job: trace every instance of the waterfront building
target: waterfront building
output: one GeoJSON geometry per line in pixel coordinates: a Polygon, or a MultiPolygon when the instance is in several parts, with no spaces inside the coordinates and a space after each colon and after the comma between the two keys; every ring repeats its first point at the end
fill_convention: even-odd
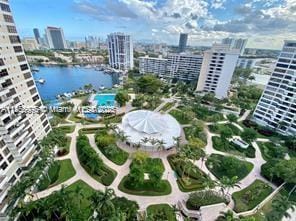
{"type": "Polygon", "coordinates": [[[139,70],[140,74],[154,74],[162,78],[166,77],[167,69],[167,59],[160,57],[157,58],[145,56],[146,57],[139,57],[139,70]]]}
{"type": "Polygon", "coordinates": [[[179,40],[179,47],[178,49],[179,53],[185,52],[186,51],[188,36],[188,34],[184,33],[180,33],[179,40]]]}
{"type": "Polygon", "coordinates": [[[66,49],[67,47],[66,41],[64,35],[63,30],[62,28],[52,27],[47,27],[45,31],[46,35],[47,41],[49,48],[54,49],[66,49]]]}
{"type": "Polygon", "coordinates": [[[196,91],[203,92],[210,92],[214,93],[216,98],[221,99],[228,97],[228,92],[233,73],[239,56],[239,50],[230,48],[229,45],[218,44],[214,44],[211,49],[204,52],[203,60],[201,69],[197,85],[196,91]]]}
{"type": "Polygon", "coordinates": [[[129,35],[117,32],[119,33],[112,33],[108,35],[108,42],[109,62],[110,66],[113,68],[121,70],[126,70],[133,69],[133,43],[130,35],[129,35]]]}
{"type": "Polygon", "coordinates": [[[241,39],[230,38],[226,38],[222,40],[222,44],[226,44],[230,46],[231,49],[238,49],[240,51],[240,55],[243,55],[244,53],[247,42],[247,39],[243,39],[239,38],[241,39]]]}
{"type": "Polygon", "coordinates": [[[24,112],[12,112],[2,111],[6,108],[17,108],[21,106],[26,107],[41,107],[42,103],[31,73],[20,39],[16,29],[10,7],[7,1],[0,0],[0,30],[1,34],[0,45],[0,107],[1,111],[0,116],[0,220],[5,219],[5,213],[8,207],[9,199],[7,196],[9,189],[21,178],[23,173],[32,165],[38,152],[38,141],[42,139],[51,129],[46,114],[42,113],[29,114],[24,112]]]}
{"type": "Polygon", "coordinates": [[[253,114],[253,118],[257,123],[261,125],[270,127],[274,129],[285,135],[296,135],[296,66],[296,41],[288,40],[290,41],[285,41],[284,45],[276,63],[276,65],[267,85],[266,86],[253,114]]]}
{"type": "Polygon", "coordinates": [[[187,81],[187,82],[197,80],[199,75],[202,62],[202,56],[198,55],[193,55],[181,53],[182,54],[169,54],[167,59],[161,57],[157,58],[147,57],[139,57],[139,73],[144,74],[151,73],[163,78],[173,79],[187,81]]]}
{"type": "Polygon", "coordinates": [[[22,40],[22,44],[25,51],[30,51],[34,50],[39,49],[39,46],[35,38],[25,38],[22,40]]]}
{"type": "Polygon", "coordinates": [[[39,31],[39,29],[38,28],[34,28],[33,31],[35,39],[39,45],[40,43],[41,45],[41,37],[39,31]]]}
{"type": "Polygon", "coordinates": [[[172,79],[174,79],[186,81],[190,82],[191,81],[195,81],[198,79],[200,72],[203,58],[199,55],[195,55],[182,53],[180,54],[170,54],[168,57],[168,61],[167,65],[168,74],[167,76],[172,79]]]}

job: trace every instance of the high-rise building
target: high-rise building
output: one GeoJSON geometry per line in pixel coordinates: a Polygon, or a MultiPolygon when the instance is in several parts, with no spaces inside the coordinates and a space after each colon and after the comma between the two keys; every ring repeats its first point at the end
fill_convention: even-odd
{"type": "Polygon", "coordinates": [[[296,40],[287,40],[284,44],[283,48],[279,56],[274,70],[271,76],[257,105],[253,115],[253,118],[258,124],[276,129],[281,133],[287,135],[296,135],[296,40]]]}
{"type": "Polygon", "coordinates": [[[179,49],[178,47],[179,53],[184,52],[185,52],[187,46],[188,34],[184,33],[180,33],[179,40],[179,49]]]}
{"type": "Polygon", "coordinates": [[[91,36],[87,36],[89,37],[85,37],[85,42],[86,48],[91,49],[95,49],[99,48],[99,39],[97,37],[91,36]]]}
{"type": "Polygon", "coordinates": [[[48,44],[48,46],[52,49],[66,49],[67,47],[66,41],[64,37],[63,29],[62,28],[52,27],[47,27],[45,31],[48,44]]]}
{"type": "Polygon", "coordinates": [[[228,92],[233,73],[239,56],[239,50],[229,48],[229,45],[214,44],[212,48],[204,52],[203,60],[198,82],[196,91],[206,92],[210,92],[214,93],[216,98],[220,99],[228,97],[228,92]]]}
{"type": "Polygon", "coordinates": [[[146,57],[139,57],[139,70],[140,74],[154,74],[161,78],[166,77],[167,71],[167,59],[160,57],[157,58],[145,56],[146,57]]]}
{"type": "Polygon", "coordinates": [[[226,44],[230,46],[231,49],[238,49],[240,51],[240,55],[243,55],[244,53],[245,48],[247,43],[247,39],[240,39],[230,38],[226,38],[222,40],[222,44],[226,44]]]}
{"type": "Polygon", "coordinates": [[[34,28],[33,30],[34,36],[38,44],[41,44],[41,37],[39,31],[39,29],[38,28],[34,28]]]}
{"type": "Polygon", "coordinates": [[[197,80],[199,75],[203,57],[199,55],[192,55],[186,54],[180,53],[182,54],[170,54],[167,59],[159,57],[160,58],[144,57],[139,57],[139,70],[141,74],[151,73],[164,78],[180,80],[187,81],[197,80]]]}
{"type": "Polygon", "coordinates": [[[168,65],[167,69],[169,73],[168,72],[168,77],[172,79],[174,79],[186,81],[190,81],[197,80],[199,76],[201,68],[203,58],[199,55],[195,55],[180,53],[182,54],[170,54],[168,57],[168,65]]]}
{"type": "Polygon", "coordinates": [[[25,51],[30,51],[35,50],[39,48],[38,45],[38,44],[35,38],[26,38],[22,39],[22,44],[25,51]]]}
{"type": "Polygon", "coordinates": [[[44,113],[36,113],[32,114],[22,111],[13,111],[9,112],[5,110],[10,108],[27,107],[41,107],[42,103],[31,73],[21,42],[16,29],[10,7],[7,1],[0,0],[0,31],[1,35],[0,44],[0,132],[0,217],[5,214],[7,207],[9,198],[7,197],[8,191],[21,177],[23,173],[34,160],[34,156],[38,153],[38,140],[42,139],[51,129],[47,117],[44,113]]]}
{"type": "Polygon", "coordinates": [[[129,35],[117,32],[119,33],[112,33],[108,35],[108,42],[109,62],[110,66],[113,68],[121,70],[126,70],[133,69],[133,43],[130,35],[129,35]]]}

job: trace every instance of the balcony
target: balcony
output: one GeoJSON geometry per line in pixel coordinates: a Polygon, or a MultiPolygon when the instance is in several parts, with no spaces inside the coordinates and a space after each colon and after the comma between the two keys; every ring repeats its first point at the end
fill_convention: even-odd
{"type": "Polygon", "coordinates": [[[8,129],[9,128],[15,124],[18,123],[21,118],[21,116],[18,116],[13,119],[5,123],[5,127],[8,129]]]}

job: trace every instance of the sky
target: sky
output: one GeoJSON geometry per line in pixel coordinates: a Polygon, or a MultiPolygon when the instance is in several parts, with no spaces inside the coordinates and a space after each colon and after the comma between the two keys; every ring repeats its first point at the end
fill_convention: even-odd
{"type": "Polygon", "coordinates": [[[32,29],[37,27],[42,34],[47,26],[55,26],[63,28],[66,39],[71,40],[81,40],[88,35],[93,35],[105,39],[108,33],[115,32],[124,32],[132,35],[134,41],[143,41],[153,43],[166,43],[177,46],[180,32],[189,33],[188,44],[194,46],[209,46],[214,42],[220,42],[224,37],[248,38],[247,47],[258,48],[280,49],[285,39],[296,39],[296,0],[9,0],[13,12],[17,28],[22,38],[33,36],[32,29]]]}

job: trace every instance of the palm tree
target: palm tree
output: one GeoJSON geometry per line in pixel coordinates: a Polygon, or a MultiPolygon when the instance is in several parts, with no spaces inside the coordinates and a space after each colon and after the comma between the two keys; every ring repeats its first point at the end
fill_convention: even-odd
{"type": "Polygon", "coordinates": [[[234,215],[233,211],[229,210],[227,212],[223,212],[219,213],[222,214],[218,217],[217,221],[239,221],[239,218],[234,217],[234,215]]]}
{"type": "Polygon", "coordinates": [[[174,143],[175,141],[177,152],[180,148],[181,137],[179,136],[177,137],[173,137],[174,143]]]}
{"type": "Polygon", "coordinates": [[[238,176],[234,176],[231,178],[225,176],[224,175],[220,181],[221,185],[222,183],[221,187],[224,187],[223,192],[222,190],[223,194],[223,195],[228,195],[231,188],[235,188],[236,187],[240,188],[240,186],[238,180],[238,176]],[[224,190],[226,189],[226,191],[227,189],[226,194],[224,194],[224,190]]]}
{"type": "Polygon", "coordinates": [[[81,212],[81,207],[82,199],[84,198],[84,194],[82,190],[82,187],[79,185],[77,185],[74,191],[75,195],[78,199],[78,204],[79,202],[78,208],[80,214],[81,212]]]}
{"type": "Polygon", "coordinates": [[[115,211],[115,207],[112,201],[115,195],[114,190],[106,187],[104,192],[95,192],[92,196],[91,194],[90,200],[91,200],[94,211],[96,211],[98,215],[99,220],[103,218],[106,218],[113,214],[115,211]]]}
{"type": "Polygon", "coordinates": [[[157,147],[157,151],[160,151],[164,150],[165,146],[163,145],[167,144],[163,141],[165,140],[157,140],[157,145],[158,143],[157,147]]]}
{"type": "Polygon", "coordinates": [[[208,190],[215,187],[217,184],[217,182],[211,179],[209,175],[209,173],[207,176],[203,176],[202,182],[202,186],[204,187],[206,191],[204,191],[203,199],[205,197],[206,195],[207,190],[208,190]]]}
{"type": "Polygon", "coordinates": [[[137,149],[137,150],[141,148],[141,143],[139,142],[132,145],[137,149]]]}
{"type": "Polygon", "coordinates": [[[295,210],[296,202],[289,200],[289,198],[285,196],[281,196],[272,201],[272,206],[273,210],[279,213],[280,214],[284,214],[285,217],[290,218],[290,214],[287,211],[291,208],[293,212],[295,210]]]}
{"type": "Polygon", "coordinates": [[[145,137],[141,139],[141,141],[143,144],[147,144],[149,142],[149,138],[147,137],[145,137]]]}

